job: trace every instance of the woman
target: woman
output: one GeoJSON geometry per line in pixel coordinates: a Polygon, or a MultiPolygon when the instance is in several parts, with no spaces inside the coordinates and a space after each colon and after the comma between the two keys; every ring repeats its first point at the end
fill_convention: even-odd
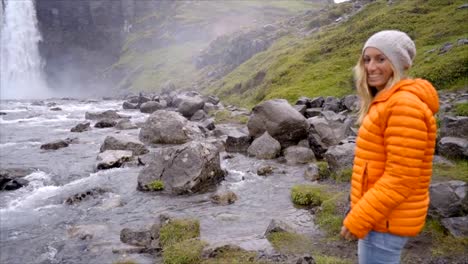
{"type": "Polygon", "coordinates": [[[437,92],[429,82],[421,79],[409,79],[404,77],[405,71],[408,70],[416,53],[415,45],[408,35],[400,31],[388,30],[376,33],[368,39],[363,48],[362,55],[355,68],[357,90],[361,101],[361,107],[358,120],[361,124],[358,135],[351,184],[351,209],[344,220],[341,235],[347,239],[359,238],[358,253],[359,263],[399,263],[402,249],[407,241],[408,237],[415,236],[423,229],[429,204],[429,188],[432,172],[432,164],[436,135],[436,124],[434,116],[439,107],[437,92]]]}

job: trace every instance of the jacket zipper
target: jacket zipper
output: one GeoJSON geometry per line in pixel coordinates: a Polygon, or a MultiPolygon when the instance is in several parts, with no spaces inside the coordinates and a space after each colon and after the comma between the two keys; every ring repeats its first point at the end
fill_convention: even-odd
{"type": "Polygon", "coordinates": [[[361,194],[361,198],[363,196],[367,188],[367,179],[368,181],[367,173],[367,168],[368,164],[366,161],[365,165],[362,178],[361,194]]]}

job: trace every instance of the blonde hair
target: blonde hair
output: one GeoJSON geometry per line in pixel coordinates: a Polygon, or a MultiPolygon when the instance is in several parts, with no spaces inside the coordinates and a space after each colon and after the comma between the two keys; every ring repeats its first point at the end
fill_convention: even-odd
{"type": "MultiPolygon", "coordinates": [[[[363,56],[361,55],[354,69],[355,84],[360,101],[360,108],[358,112],[358,118],[357,123],[361,124],[368,111],[373,100],[378,92],[376,88],[368,86],[367,79],[367,73],[365,69],[364,64],[363,56]]],[[[397,83],[404,78],[404,74],[399,71],[397,71],[392,63],[390,62],[393,73],[392,77],[388,81],[385,88],[392,87],[397,83]]]]}

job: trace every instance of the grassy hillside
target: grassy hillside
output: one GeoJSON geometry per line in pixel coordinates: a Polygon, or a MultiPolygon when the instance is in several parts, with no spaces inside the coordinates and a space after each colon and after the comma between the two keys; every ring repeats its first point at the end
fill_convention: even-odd
{"type": "MultiPolygon", "coordinates": [[[[290,36],[284,37],[267,50],[258,54],[240,66],[224,78],[214,83],[205,92],[216,94],[229,103],[250,107],[263,100],[274,98],[283,98],[293,101],[302,96],[334,95],[341,96],[352,93],[352,69],[360,55],[360,51],[366,39],[374,33],[384,29],[397,29],[407,32],[415,41],[417,48],[417,55],[412,69],[409,74],[414,77],[421,77],[429,80],[439,89],[455,89],[468,86],[468,45],[457,45],[457,39],[468,38],[468,27],[466,21],[468,9],[456,9],[466,2],[462,0],[441,1],[437,0],[396,0],[390,5],[385,1],[377,1],[368,5],[360,12],[345,22],[324,27],[306,39],[290,36]],[[251,84],[259,71],[267,72],[263,80],[257,87],[251,84]],[[453,43],[453,48],[445,54],[439,54],[439,48],[448,42],[453,43]]],[[[343,3],[343,8],[352,3],[343,3]]],[[[311,25],[318,21],[310,21],[311,25]]]]}
{"type": "Polygon", "coordinates": [[[324,6],[326,1],[306,1],[302,0],[274,1],[252,0],[247,1],[239,0],[232,0],[228,1],[180,1],[175,3],[175,8],[168,11],[156,10],[144,17],[132,22],[134,30],[128,34],[122,49],[120,60],[106,70],[106,75],[113,71],[124,72],[117,81],[119,89],[129,89],[135,91],[156,91],[160,85],[169,80],[176,84],[180,88],[189,88],[198,75],[192,60],[195,55],[202,49],[208,46],[209,42],[218,35],[253,26],[262,26],[267,23],[272,23],[311,9],[316,9],[324,6]]]}

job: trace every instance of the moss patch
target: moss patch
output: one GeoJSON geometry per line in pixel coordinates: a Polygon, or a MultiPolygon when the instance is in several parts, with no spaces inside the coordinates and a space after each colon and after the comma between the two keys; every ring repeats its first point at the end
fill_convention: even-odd
{"type": "Polygon", "coordinates": [[[190,219],[176,219],[161,227],[160,232],[160,243],[163,248],[188,239],[196,238],[200,236],[200,225],[198,220],[190,219]]]}
{"type": "Polygon", "coordinates": [[[162,256],[163,256],[163,260],[164,264],[189,264],[200,263],[202,259],[201,255],[203,248],[207,244],[197,239],[189,239],[170,245],[164,248],[162,256]]]}
{"type": "Polygon", "coordinates": [[[313,256],[316,263],[319,264],[352,264],[353,262],[349,260],[339,258],[339,257],[330,256],[318,254],[313,256]]]}
{"type": "Polygon", "coordinates": [[[147,185],[149,190],[152,191],[160,191],[164,189],[164,182],[160,180],[156,180],[151,182],[147,185]]]}
{"type": "Polygon", "coordinates": [[[455,105],[454,113],[458,116],[468,116],[468,103],[460,103],[455,105]]]}
{"type": "Polygon", "coordinates": [[[223,264],[227,263],[234,264],[261,264],[264,262],[258,262],[256,259],[256,252],[247,251],[240,248],[228,248],[219,250],[214,258],[206,259],[202,261],[202,264],[223,264]]]}
{"type": "Polygon", "coordinates": [[[324,186],[312,185],[294,185],[291,190],[291,196],[293,203],[297,205],[308,206],[312,206],[312,207],[321,205],[323,201],[328,200],[329,196],[324,189],[324,186]]]}
{"type": "Polygon", "coordinates": [[[434,164],[433,169],[433,176],[435,180],[461,180],[467,182],[468,182],[468,161],[466,160],[458,160],[454,161],[454,166],[451,166],[439,164],[434,164]]]}
{"type": "Polygon", "coordinates": [[[279,252],[285,254],[300,254],[311,253],[313,249],[313,245],[311,239],[301,234],[292,233],[286,232],[273,232],[267,236],[267,238],[275,249],[279,252]]]}
{"type": "Polygon", "coordinates": [[[214,117],[216,124],[229,123],[247,124],[249,117],[244,115],[233,115],[231,111],[227,110],[218,110],[213,112],[209,114],[214,117]]]}
{"type": "Polygon", "coordinates": [[[318,167],[319,171],[319,177],[321,180],[326,179],[330,177],[330,171],[328,167],[328,163],[324,161],[321,161],[316,163],[318,167]]]}
{"type": "Polygon", "coordinates": [[[320,228],[324,230],[329,238],[339,239],[339,235],[344,217],[344,211],[348,204],[347,193],[337,193],[330,198],[324,201],[322,204],[321,210],[318,211],[316,215],[315,223],[319,225],[320,228]]]}
{"type": "Polygon", "coordinates": [[[350,182],[352,174],[352,168],[347,168],[331,174],[331,176],[337,183],[344,182],[350,182]]]}

